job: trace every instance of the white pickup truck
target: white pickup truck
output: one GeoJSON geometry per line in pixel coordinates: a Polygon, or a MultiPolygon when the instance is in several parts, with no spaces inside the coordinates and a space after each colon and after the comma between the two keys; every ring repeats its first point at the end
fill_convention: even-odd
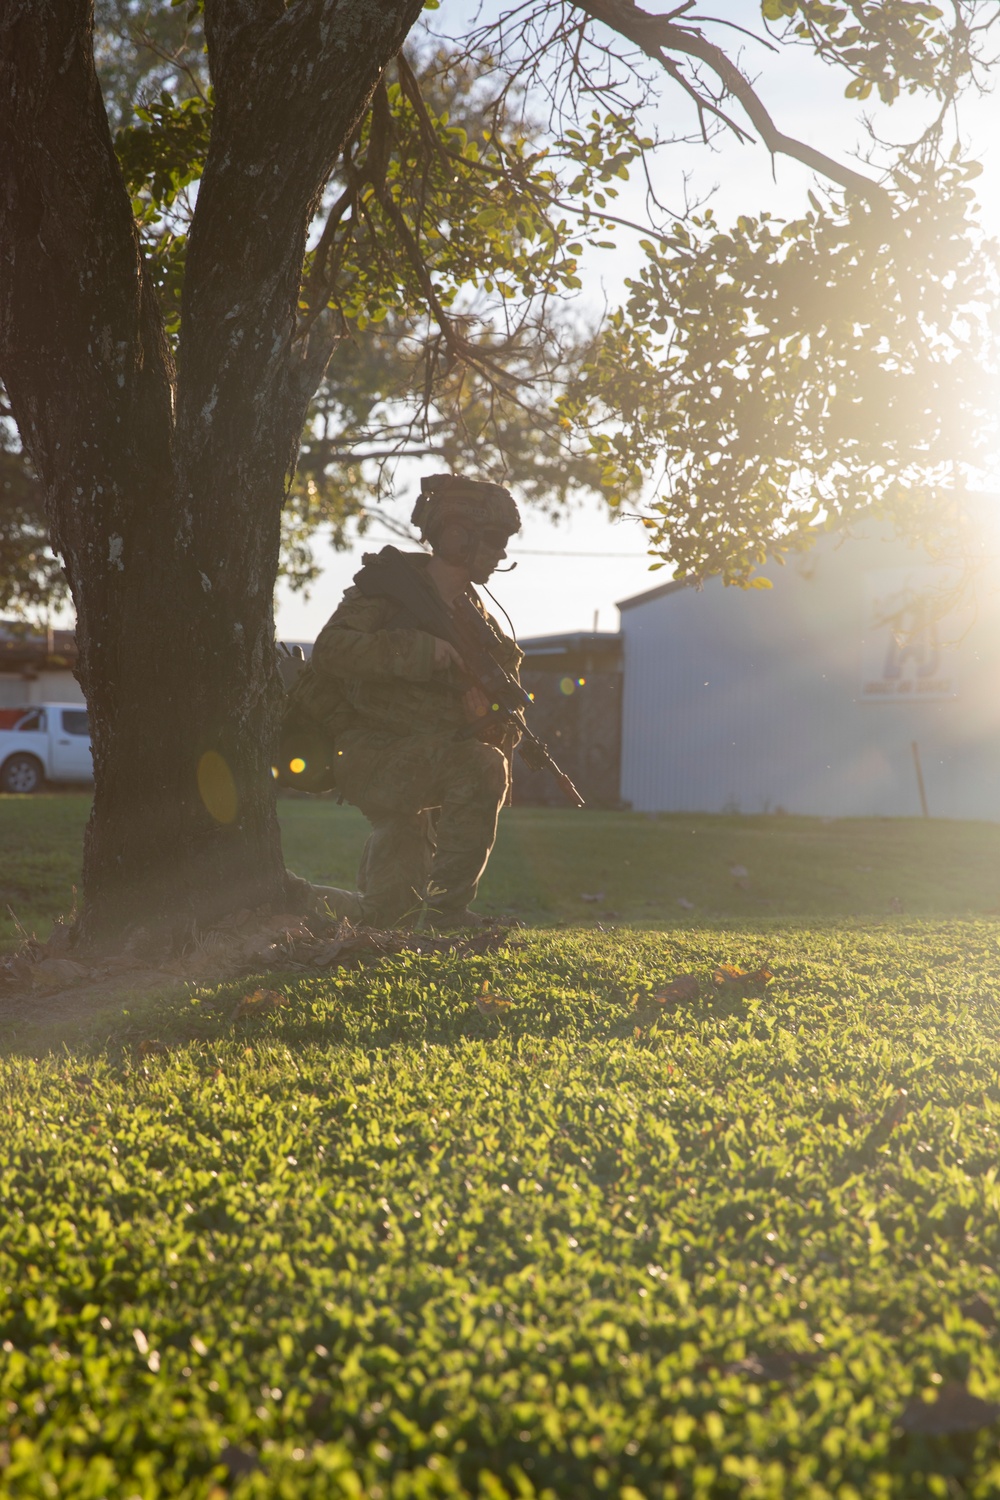
{"type": "Polygon", "coordinates": [[[0,728],[0,791],[25,794],[39,790],[45,781],[56,783],[90,782],[94,779],[87,708],[78,704],[47,704],[25,710],[9,728],[0,728]]]}

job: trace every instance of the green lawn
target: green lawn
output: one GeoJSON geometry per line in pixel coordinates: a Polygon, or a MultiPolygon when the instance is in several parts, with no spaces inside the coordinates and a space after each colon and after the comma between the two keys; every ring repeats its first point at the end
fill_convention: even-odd
{"type": "MultiPolygon", "coordinates": [[[[568,1497],[983,1497],[1000,1493],[1000,1421],[953,1433],[926,1431],[951,1404],[950,1382],[1000,1403],[1000,922],[995,917],[1000,830],[982,825],[633,816],[522,811],[507,817],[483,904],[517,909],[532,925],[493,957],[403,955],[355,972],[265,979],[289,1004],[236,1015],[257,980],[171,997],[121,999],[48,1050],[33,1030],[10,1026],[0,1062],[0,1495],[71,1500],[147,1497],[568,1497]],[[769,956],[775,977],[763,992],[715,989],[710,972],[719,961],[752,968],[769,956]],[[649,998],[673,976],[698,973],[701,998],[671,1010],[649,998]],[[484,985],[512,1003],[496,1017],[476,1007],[484,985]],[[909,1401],[947,1395],[900,1424],[909,1401]]],[[[5,799],[5,877],[38,919],[67,905],[83,801],[5,799]]],[[[347,809],[290,800],[282,805],[290,865],[318,878],[349,880],[364,828],[347,809]]]]}
{"type": "MultiPolygon", "coordinates": [[[[770,919],[877,917],[900,912],[909,916],[1000,912],[1000,825],[911,819],[828,820],[772,816],[648,815],[565,809],[518,809],[502,814],[498,842],[479,896],[481,910],[513,915],[529,925],[625,923],[672,929],[707,921],[757,924],[770,919]],[[746,869],[746,876],[732,877],[733,867],[746,869]],[[603,895],[602,902],[584,901],[583,896],[603,895]]],[[[17,942],[19,926],[43,935],[54,918],[72,909],[89,798],[80,793],[31,798],[0,796],[0,946],[17,942]]],[[[358,811],[328,800],[289,797],[279,802],[288,867],[319,882],[352,887],[367,825],[358,811]]]]}

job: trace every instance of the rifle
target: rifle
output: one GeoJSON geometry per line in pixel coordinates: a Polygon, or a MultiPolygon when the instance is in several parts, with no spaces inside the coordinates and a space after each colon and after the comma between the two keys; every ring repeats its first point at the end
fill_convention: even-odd
{"type": "Polygon", "coordinates": [[[513,675],[506,670],[495,654],[501,640],[467,595],[460,596],[449,609],[431,581],[396,548],[388,545],[379,554],[367,557],[354,582],[366,596],[388,598],[398,605],[410,624],[452,644],[462,661],[467,682],[481,691],[489,703],[491,721],[503,727],[515,725],[521,735],[518,750],[529,769],[550,771],[567,797],[575,806],[582,807],[585,801],[568,775],[558,766],[546,746],[528,728],[523,717],[532,700],[513,675]]]}

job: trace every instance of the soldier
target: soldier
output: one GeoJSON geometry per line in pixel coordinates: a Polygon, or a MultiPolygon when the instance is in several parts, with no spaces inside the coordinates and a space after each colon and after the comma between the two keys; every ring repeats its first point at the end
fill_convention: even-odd
{"type": "MultiPolygon", "coordinates": [[[[336,742],[336,788],[364,813],[373,828],[362,857],[356,893],[312,885],[289,874],[290,894],[355,922],[382,927],[418,918],[425,902],[430,924],[446,930],[478,923],[469,910],[495,840],[498,813],[508,794],[513,737],[497,743],[495,721],[476,733],[475,724],[488,715],[489,703],[463,677],[461,660],[451,643],[408,625],[398,603],[352,586],[318,637],[309,663],[293,690],[294,699],[336,742]]],[[[496,658],[515,675],[523,655],[486,612],[473,586],[485,583],[504,558],[509,537],[520,529],[520,515],[509,491],[495,484],[438,474],[424,479],[412,519],[433,552],[407,555],[412,567],[424,570],[447,606],[466,592],[496,633],[496,658]]]]}

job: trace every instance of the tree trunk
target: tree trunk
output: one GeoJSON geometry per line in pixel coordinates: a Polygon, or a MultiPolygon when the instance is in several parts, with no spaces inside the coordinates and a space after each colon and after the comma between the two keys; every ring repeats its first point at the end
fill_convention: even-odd
{"type": "Polygon", "coordinates": [[[307,405],[330,353],[322,331],[296,342],[296,310],[308,226],[321,192],[382,71],[420,12],[420,0],[295,0],[206,0],[206,32],[217,102],[211,145],[189,240],[177,379],[142,256],[95,75],[89,0],[8,0],[0,19],[0,153],[9,181],[0,201],[0,368],[24,442],[45,485],[52,534],[65,562],[77,611],[80,679],[91,710],[96,786],[85,846],[82,930],[100,944],[142,929],[178,941],[244,907],[281,904],[283,871],[270,767],[279,692],[274,661],[272,595],[278,560],[280,512],[307,405]]]}

